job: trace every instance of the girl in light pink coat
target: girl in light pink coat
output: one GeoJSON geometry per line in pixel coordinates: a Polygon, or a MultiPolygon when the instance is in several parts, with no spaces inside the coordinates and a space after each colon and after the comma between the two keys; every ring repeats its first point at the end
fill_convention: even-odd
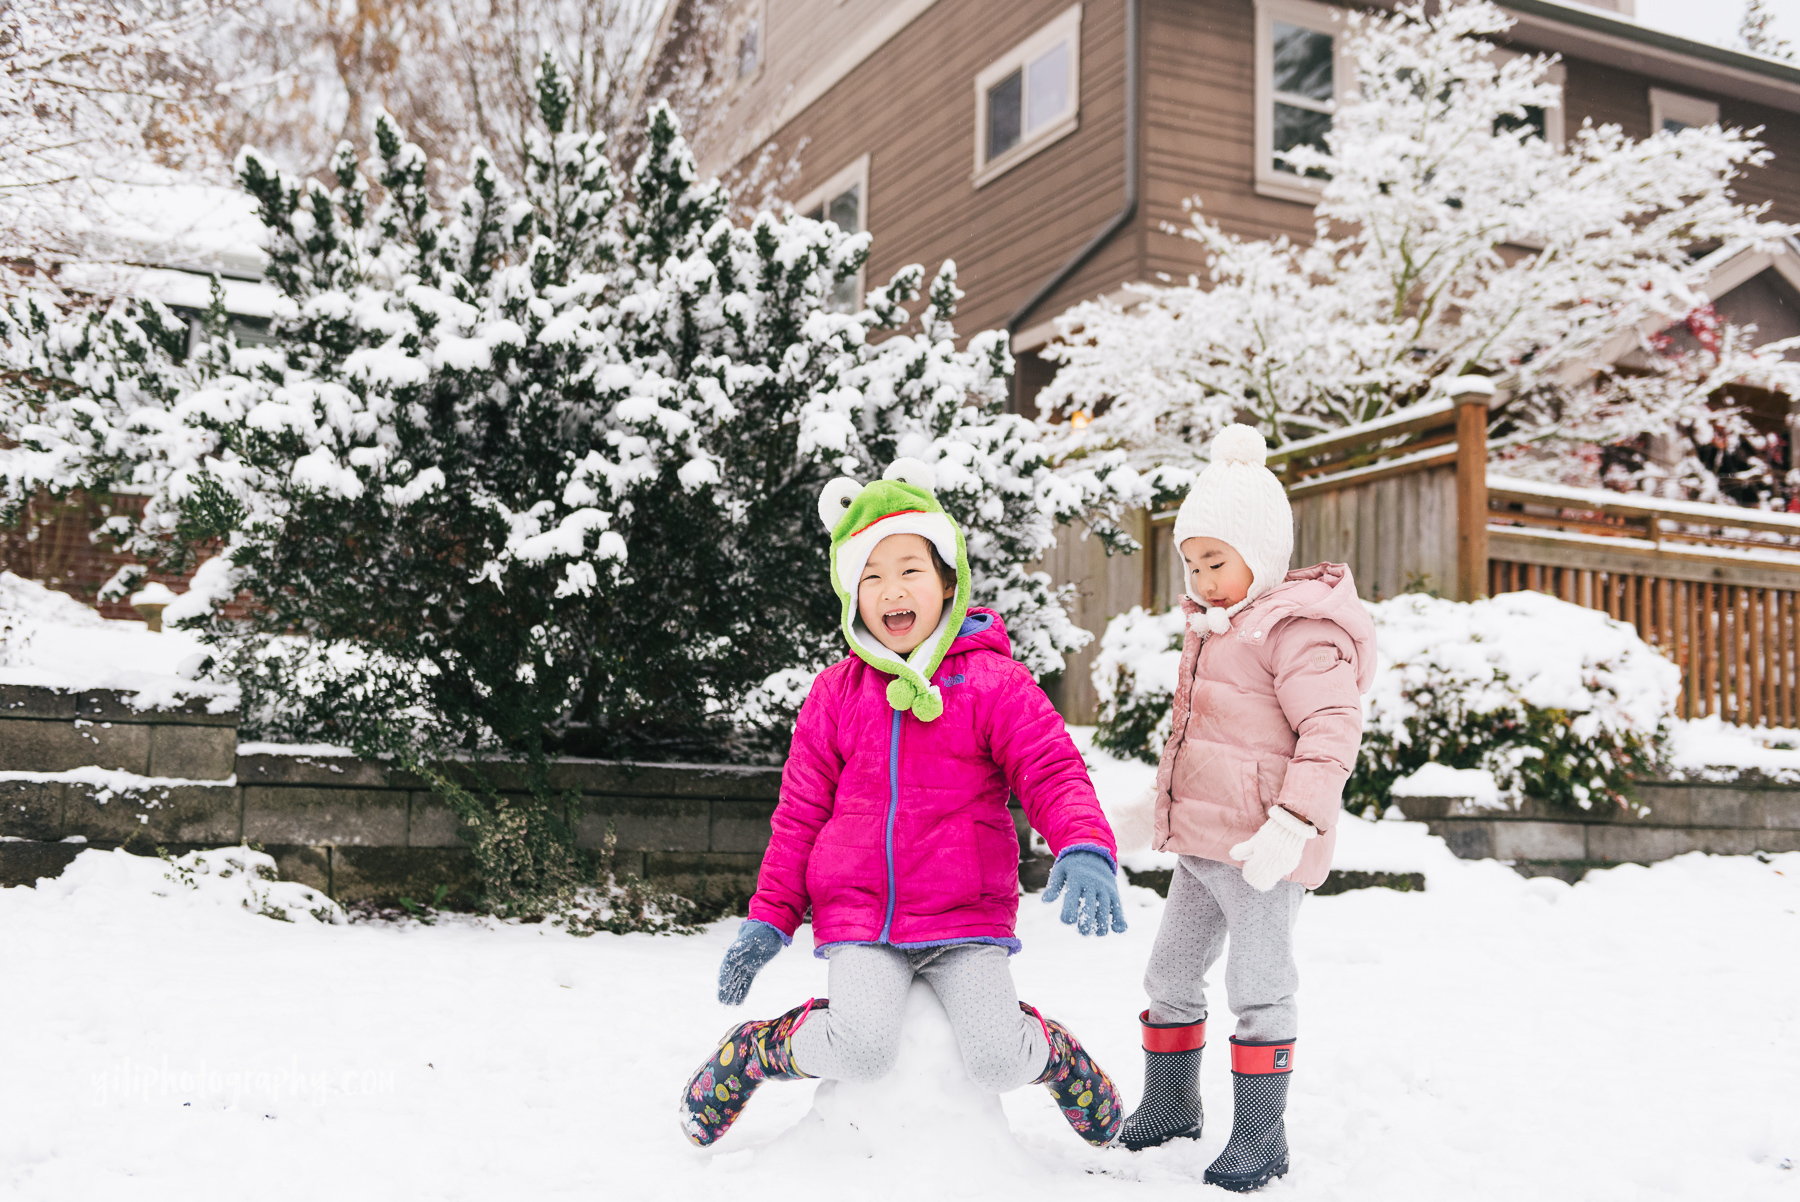
{"type": "Polygon", "coordinates": [[[1200,1134],[1199,1068],[1208,1010],[1204,979],[1229,939],[1225,986],[1238,1026],[1231,1040],[1235,1099],[1232,1136],[1204,1180],[1236,1191],[1255,1190],[1289,1168],[1284,1113],[1297,1024],[1292,933],[1300,901],[1329,874],[1343,785],[1352,771],[1361,740],[1361,696],[1371,685],[1375,666],[1374,629],[1345,564],[1322,564],[1289,572],[1293,522],[1283,487],[1266,467],[1264,439],[1252,427],[1230,426],[1215,439],[1210,463],[1181,507],[1174,534],[1186,568],[1187,634],[1173,702],[1173,720],[1154,788],[1120,824],[1121,847],[1145,843],[1180,855],[1145,980],[1151,1004],[1141,1015],[1147,1091],[1119,1137],[1131,1150],[1200,1134]]]}

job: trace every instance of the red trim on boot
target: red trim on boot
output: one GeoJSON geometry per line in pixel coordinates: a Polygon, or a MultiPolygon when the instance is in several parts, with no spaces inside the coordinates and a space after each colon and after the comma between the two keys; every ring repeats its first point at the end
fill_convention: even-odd
{"type": "Polygon", "coordinates": [[[1147,1009],[1140,1014],[1143,1051],[1159,1053],[1182,1052],[1204,1048],[1206,1019],[1195,1023],[1153,1023],[1149,1021],[1147,1009]]]}
{"type": "Polygon", "coordinates": [[[1262,1075],[1292,1072],[1293,1065],[1294,1041],[1252,1042],[1241,1041],[1234,1036],[1230,1039],[1233,1073],[1262,1075]]]}

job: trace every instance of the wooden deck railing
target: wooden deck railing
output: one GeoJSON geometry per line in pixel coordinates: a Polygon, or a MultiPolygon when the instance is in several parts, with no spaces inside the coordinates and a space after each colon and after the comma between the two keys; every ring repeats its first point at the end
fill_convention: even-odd
{"type": "Polygon", "coordinates": [[[1626,622],[1683,669],[1683,716],[1717,715],[1733,723],[1760,726],[1800,726],[1800,672],[1795,671],[1800,630],[1800,516],[1594,491],[1488,476],[1489,592],[1529,589],[1547,592],[1626,622]]]}
{"type": "MultiPolygon", "coordinates": [[[[1521,588],[1547,592],[1629,623],[1683,669],[1682,715],[1717,715],[1734,724],[1800,726],[1800,516],[1542,484],[1488,473],[1490,390],[1470,380],[1465,389],[1373,422],[1270,451],[1268,464],[1286,484],[1296,520],[1294,563],[1350,563],[1363,596],[1373,600],[1417,590],[1463,600],[1521,588]]],[[[1160,609],[1176,602],[1181,588],[1180,558],[1172,539],[1174,511],[1133,517],[1144,554],[1106,559],[1092,546],[1071,538],[1043,562],[1055,579],[1079,582],[1076,622],[1098,634],[1110,617],[1136,603],[1160,609]]],[[[1092,649],[1073,661],[1057,698],[1066,715],[1091,722],[1094,698],[1086,677],[1092,649]]]]}

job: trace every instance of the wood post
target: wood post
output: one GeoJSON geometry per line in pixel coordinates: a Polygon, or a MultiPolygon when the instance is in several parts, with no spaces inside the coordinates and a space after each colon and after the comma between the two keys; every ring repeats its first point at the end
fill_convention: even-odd
{"type": "Polygon", "coordinates": [[[1488,515],[1486,434],[1492,386],[1488,385],[1485,390],[1456,394],[1457,412],[1456,499],[1457,505],[1457,600],[1470,601],[1485,596],[1488,558],[1487,531],[1488,515]]]}

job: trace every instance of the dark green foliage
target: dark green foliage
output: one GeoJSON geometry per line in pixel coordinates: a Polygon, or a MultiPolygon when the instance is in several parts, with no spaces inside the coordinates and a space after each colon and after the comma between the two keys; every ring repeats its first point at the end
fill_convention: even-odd
{"type": "MultiPolygon", "coordinates": [[[[1432,762],[1456,769],[1489,769],[1504,794],[1529,798],[1571,811],[1583,811],[1598,805],[1629,805],[1634,774],[1652,769],[1662,756],[1661,738],[1603,729],[1585,738],[1574,729],[1578,715],[1565,710],[1540,708],[1516,698],[1509,706],[1486,713],[1469,713],[1455,690],[1439,686],[1405,690],[1404,738],[1377,726],[1365,731],[1356,767],[1345,789],[1345,807],[1366,817],[1377,817],[1387,808],[1393,783],[1432,762]]],[[[1495,681],[1504,687],[1507,678],[1500,672],[1495,681]]]]}

